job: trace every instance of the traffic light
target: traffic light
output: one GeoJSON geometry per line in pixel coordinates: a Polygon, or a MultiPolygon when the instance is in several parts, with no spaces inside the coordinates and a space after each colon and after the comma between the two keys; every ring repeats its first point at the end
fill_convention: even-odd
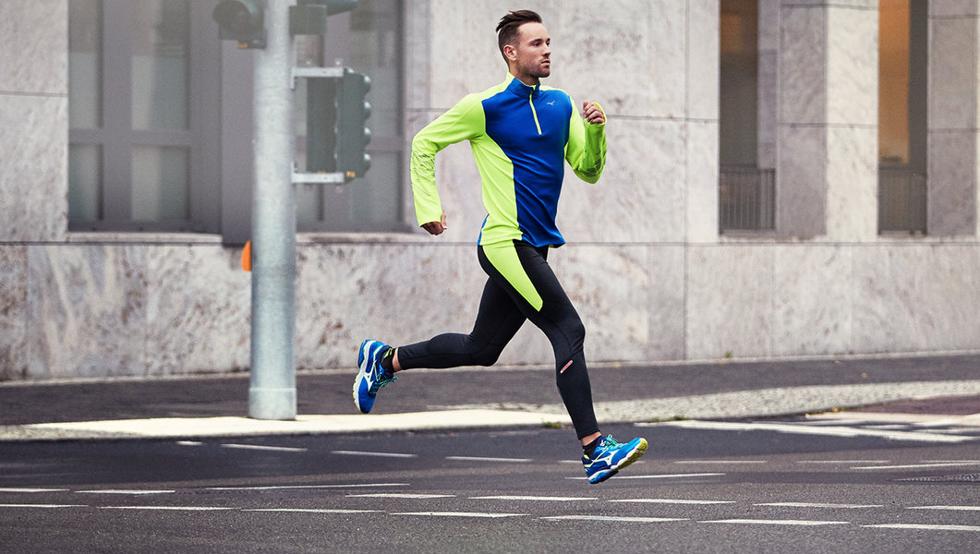
{"type": "Polygon", "coordinates": [[[240,48],[266,48],[266,37],[264,21],[265,0],[222,0],[215,8],[212,15],[219,26],[219,39],[224,40],[237,40],[240,48]]]}
{"type": "Polygon", "coordinates": [[[337,133],[336,150],[337,170],[345,174],[345,179],[353,179],[362,176],[370,167],[370,155],[366,153],[366,148],[371,139],[371,131],[366,125],[366,120],[370,117],[371,105],[365,100],[370,87],[370,77],[345,68],[343,76],[339,79],[336,95],[337,117],[337,133]]]}

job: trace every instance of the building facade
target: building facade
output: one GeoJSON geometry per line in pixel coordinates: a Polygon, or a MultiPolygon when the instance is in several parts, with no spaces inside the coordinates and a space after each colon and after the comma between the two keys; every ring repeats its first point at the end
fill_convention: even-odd
{"type": "MultiPolygon", "coordinates": [[[[367,177],[344,187],[299,187],[296,361],[300,369],[352,367],[359,340],[375,336],[397,345],[471,327],[485,278],[477,262],[475,242],[483,216],[478,173],[465,143],[444,149],[437,161],[437,179],[450,226],[444,236],[429,237],[415,227],[407,165],[411,136],[464,95],[498,83],[506,75],[492,28],[506,9],[531,8],[541,13],[553,39],[554,75],[546,81],[581,100],[599,99],[609,116],[606,173],[596,187],[568,175],[557,222],[568,242],[549,259],[587,326],[586,355],[593,365],[688,360],[980,351],[980,121],[980,0],[671,0],[596,2],[530,0],[520,5],[487,1],[363,0],[355,12],[331,17],[327,38],[297,43],[297,64],[346,64],[372,76],[373,166],[367,177]]],[[[0,380],[21,380],[242,371],[249,363],[250,276],[238,267],[242,241],[248,238],[251,185],[251,52],[219,41],[210,14],[217,0],[7,0],[0,5],[0,325],[0,380]]],[[[503,353],[500,364],[551,364],[550,345],[539,331],[527,324],[503,353]]],[[[297,114],[297,165],[304,164],[304,118],[297,114]]],[[[303,86],[297,88],[297,107],[305,103],[303,86]]]]}

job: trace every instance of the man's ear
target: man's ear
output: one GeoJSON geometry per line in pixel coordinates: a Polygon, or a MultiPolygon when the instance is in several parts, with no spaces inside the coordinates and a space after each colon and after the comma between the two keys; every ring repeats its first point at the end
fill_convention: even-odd
{"type": "Polygon", "coordinates": [[[517,60],[516,48],[512,45],[508,44],[504,46],[503,51],[504,55],[508,60],[513,61],[517,60]]]}

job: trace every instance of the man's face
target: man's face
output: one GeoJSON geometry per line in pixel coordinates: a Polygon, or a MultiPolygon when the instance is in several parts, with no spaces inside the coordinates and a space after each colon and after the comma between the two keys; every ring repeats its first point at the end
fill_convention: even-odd
{"type": "Polygon", "coordinates": [[[517,73],[539,78],[549,77],[551,68],[550,52],[550,36],[542,23],[531,22],[520,25],[513,51],[513,56],[517,56],[515,61],[512,57],[517,73]]]}

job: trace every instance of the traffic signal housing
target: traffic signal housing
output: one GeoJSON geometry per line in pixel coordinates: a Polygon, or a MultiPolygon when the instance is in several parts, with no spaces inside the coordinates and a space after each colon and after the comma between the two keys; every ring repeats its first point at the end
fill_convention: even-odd
{"type": "Polygon", "coordinates": [[[224,40],[234,40],[238,42],[239,48],[254,48],[261,49],[266,47],[266,35],[264,23],[265,0],[222,0],[215,8],[212,15],[219,27],[219,39],[224,40]]]}
{"type": "Polygon", "coordinates": [[[370,169],[371,159],[366,149],[371,139],[371,132],[366,124],[371,112],[371,106],[366,97],[370,89],[370,77],[345,68],[343,76],[339,80],[336,100],[337,110],[337,137],[336,146],[338,171],[344,173],[346,181],[363,176],[370,169]]]}

